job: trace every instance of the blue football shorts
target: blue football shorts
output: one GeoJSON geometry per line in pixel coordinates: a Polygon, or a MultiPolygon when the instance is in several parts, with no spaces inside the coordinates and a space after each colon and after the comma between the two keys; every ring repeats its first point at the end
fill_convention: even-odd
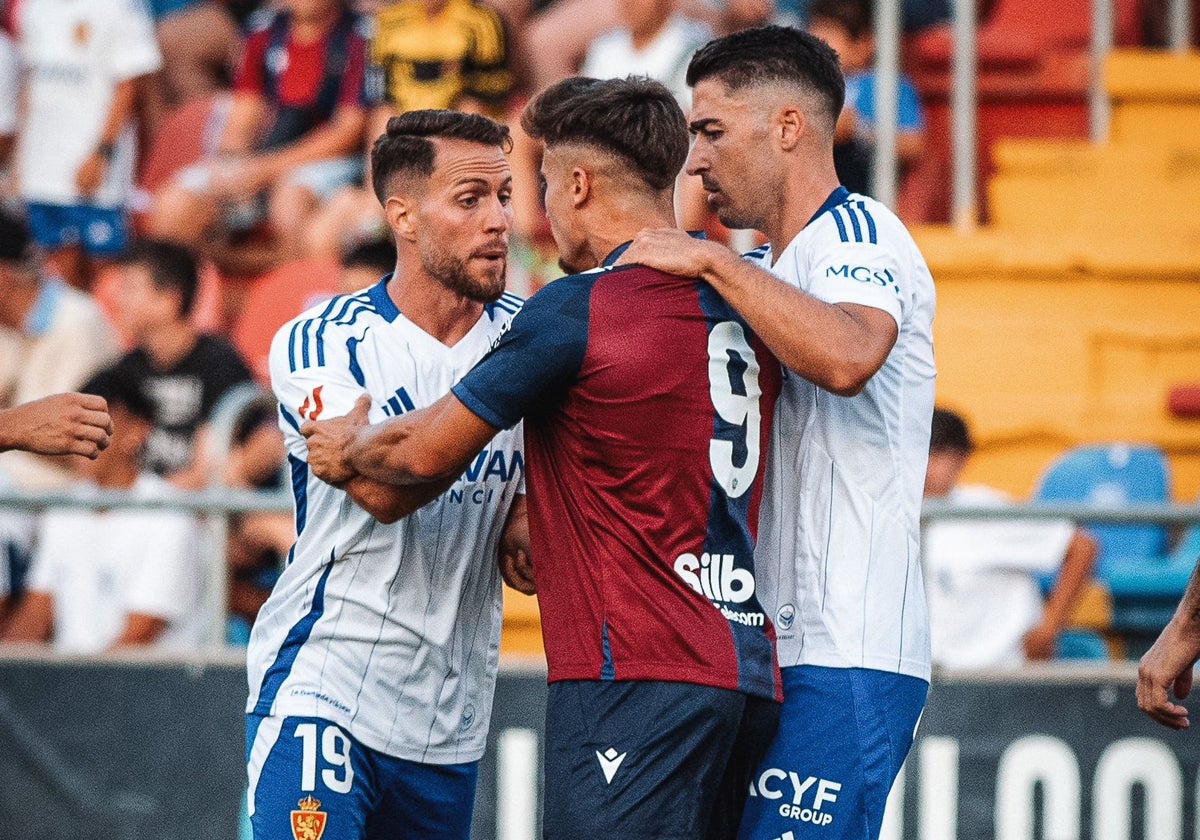
{"type": "Polygon", "coordinates": [[[785,700],[777,734],[752,781],[738,840],[875,840],[880,833],[887,796],[909,750],[926,698],[929,683],[913,677],[875,670],[802,665],[782,669],[785,700]]]}
{"type": "Polygon", "coordinates": [[[102,258],[117,256],[126,249],[129,238],[128,221],[123,210],[85,205],[59,205],[40,203],[29,203],[26,209],[31,234],[36,243],[45,250],[52,251],[71,246],[78,246],[89,255],[102,258]]]}
{"type": "Polygon", "coordinates": [[[548,692],[544,774],[543,840],[734,840],[750,780],[777,728],[780,704],[733,691],[686,683],[651,681],[560,681],[551,684],[548,692]]]}
{"type": "Polygon", "coordinates": [[[339,840],[469,840],[479,762],[448,765],[424,764],[389,756],[362,746],[344,729],[321,718],[247,715],[247,762],[249,782],[247,805],[255,840],[294,840],[300,838],[339,840]]]}

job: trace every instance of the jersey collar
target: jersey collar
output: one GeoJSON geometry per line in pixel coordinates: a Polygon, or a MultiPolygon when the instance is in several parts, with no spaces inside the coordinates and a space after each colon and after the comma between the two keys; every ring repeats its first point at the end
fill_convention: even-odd
{"type": "Polygon", "coordinates": [[[840,185],[833,190],[824,202],[807,222],[805,227],[811,224],[819,217],[833,208],[845,202],[851,193],[843,186],[840,185]]]}
{"type": "Polygon", "coordinates": [[[389,323],[393,322],[400,313],[387,291],[387,284],[394,274],[389,272],[375,285],[370,288],[368,294],[378,313],[389,323]]]}
{"type": "MultiPolygon", "coordinates": [[[[601,267],[606,268],[611,267],[632,244],[632,239],[620,245],[607,255],[602,262],[601,267]]],[[[687,231],[690,237],[703,240],[707,238],[704,231],[687,231]]]]}

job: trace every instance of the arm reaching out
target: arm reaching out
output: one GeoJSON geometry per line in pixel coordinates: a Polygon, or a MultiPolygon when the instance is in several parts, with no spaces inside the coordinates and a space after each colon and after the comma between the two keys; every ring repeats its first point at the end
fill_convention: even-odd
{"type": "Polygon", "coordinates": [[[367,421],[370,399],[365,396],[359,399],[352,411],[343,417],[306,423],[300,428],[308,443],[310,466],[317,477],[336,486],[344,486],[357,475],[388,485],[426,485],[454,480],[497,433],[498,428],[487,423],[469,410],[451,393],[429,406],[370,426],[367,421]]]}
{"type": "Polygon", "coordinates": [[[113,429],[104,398],[88,394],[66,393],[47,397],[0,412],[0,451],[17,449],[44,455],[58,455],[75,454],[94,459],[108,446],[113,429]]]}
{"type": "Polygon", "coordinates": [[[857,303],[827,303],[778,279],[774,275],[742,259],[721,244],[692,238],[678,229],[649,229],[641,231],[617,264],[639,263],[675,275],[702,278],[711,285],[745,320],[784,365],[817,386],[840,396],[852,396],[860,392],[885,362],[898,336],[897,320],[886,311],[857,303]]]}
{"type": "Polygon", "coordinates": [[[1190,692],[1193,680],[1193,667],[1200,656],[1200,562],[1198,562],[1175,614],[1148,652],[1140,659],[1136,696],[1139,708],[1157,722],[1174,729],[1185,729],[1191,726],[1187,708],[1172,701],[1169,692],[1177,699],[1185,699],[1190,692]]]}

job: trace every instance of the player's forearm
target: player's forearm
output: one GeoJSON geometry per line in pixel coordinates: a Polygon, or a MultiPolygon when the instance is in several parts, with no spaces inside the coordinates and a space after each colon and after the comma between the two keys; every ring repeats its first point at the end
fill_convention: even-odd
{"type": "Polygon", "coordinates": [[[12,409],[0,410],[0,452],[23,448],[24,439],[21,426],[19,413],[12,409]]]}
{"type": "Polygon", "coordinates": [[[844,396],[857,394],[884,362],[895,340],[895,321],[888,316],[892,331],[890,336],[880,334],[862,320],[857,311],[865,308],[828,304],[791,286],[730,252],[713,249],[713,256],[703,276],[746,321],[784,366],[825,390],[844,396]]]}
{"type": "Polygon", "coordinates": [[[117,84],[114,90],[112,103],[99,139],[100,144],[112,145],[117,141],[123,128],[132,119],[139,78],[125,80],[117,84]]]}
{"type": "Polygon", "coordinates": [[[426,484],[398,486],[384,483],[359,475],[346,484],[343,488],[357,504],[382,524],[391,524],[423,507],[446,491],[456,479],[450,478],[426,484]]]}
{"type": "Polygon", "coordinates": [[[362,428],[351,441],[347,451],[347,461],[358,475],[389,485],[420,485],[438,481],[457,474],[454,466],[431,458],[429,450],[421,446],[421,436],[424,421],[428,419],[428,408],[362,428]]]}

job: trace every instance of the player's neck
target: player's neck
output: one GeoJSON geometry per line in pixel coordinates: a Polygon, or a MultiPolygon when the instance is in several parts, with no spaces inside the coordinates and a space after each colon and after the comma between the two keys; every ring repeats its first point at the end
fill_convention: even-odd
{"type": "Polygon", "coordinates": [[[160,326],[138,343],[151,361],[152,366],[158,370],[167,370],[175,366],[194,349],[199,339],[198,333],[185,319],[173,323],[160,326]]]}
{"type": "Polygon", "coordinates": [[[789,179],[785,186],[778,212],[765,216],[769,221],[764,223],[762,231],[767,237],[775,255],[780,254],[805,227],[840,183],[830,157],[826,165],[814,167],[810,165],[792,167],[789,179]]]}
{"type": "Polygon", "coordinates": [[[399,269],[387,285],[387,291],[399,311],[411,322],[429,335],[448,347],[452,347],[474,327],[483,313],[483,304],[452,291],[434,278],[429,277],[422,271],[407,272],[399,269]]]}
{"type": "Polygon", "coordinates": [[[597,267],[618,247],[633,240],[640,231],[649,228],[673,228],[677,226],[673,207],[665,203],[654,203],[650,204],[638,202],[627,206],[609,204],[603,207],[597,207],[593,217],[594,223],[587,224],[587,251],[597,267]]]}
{"type": "Polygon", "coordinates": [[[645,50],[663,31],[670,19],[669,14],[636,29],[630,29],[630,37],[632,46],[639,52],[645,50]]]}
{"type": "Polygon", "coordinates": [[[319,39],[336,21],[339,12],[336,8],[329,12],[324,14],[293,18],[290,28],[290,33],[292,40],[302,43],[310,43],[319,39]]]}

